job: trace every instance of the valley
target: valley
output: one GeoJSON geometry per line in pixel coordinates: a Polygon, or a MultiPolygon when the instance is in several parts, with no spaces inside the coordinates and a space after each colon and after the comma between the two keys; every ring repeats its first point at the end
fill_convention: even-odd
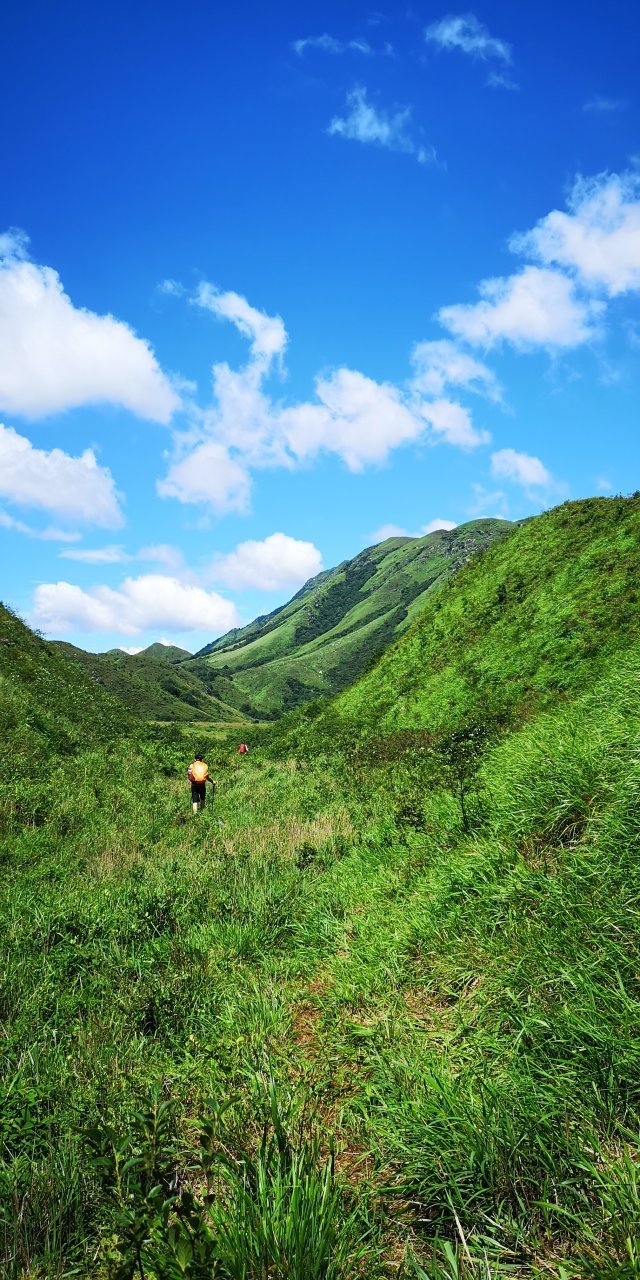
{"type": "Polygon", "coordinates": [[[0,1253],[7,1280],[50,1280],[71,1274],[101,1280],[219,1280],[546,1277],[574,1280],[640,1276],[639,1126],[640,676],[640,497],[575,501],[501,530],[474,528],[373,549],[308,586],[286,607],[199,655],[85,655],[37,636],[7,609],[0,612],[0,800],[3,1083],[0,1111],[0,1253]],[[185,774],[196,750],[203,753],[217,784],[216,800],[193,818],[185,774]],[[294,678],[304,687],[294,707],[285,692],[294,678]],[[320,661],[330,689],[315,682],[313,661],[320,661]]]}

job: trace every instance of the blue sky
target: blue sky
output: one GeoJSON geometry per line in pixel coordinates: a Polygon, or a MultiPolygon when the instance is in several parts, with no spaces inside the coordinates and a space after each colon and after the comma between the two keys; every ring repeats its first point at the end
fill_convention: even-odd
{"type": "Polygon", "coordinates": [[[183,4],[41,5],[12,5],[3,25],[8,58],[0,92],[5,129],[0,207],[0,524],[3,599],[46,633],[97,650],[167,639],[194,650],[230,626],[276,607],[322,566],[329,567],[396,529],[415,533],[485,514],[519,518],[571,497],[632,491],[640,487],[638,432],[640,325],[640,134],[636,83],[640,21],[632,3],[554,4],[378,7],[361,4],[183,4]]]}

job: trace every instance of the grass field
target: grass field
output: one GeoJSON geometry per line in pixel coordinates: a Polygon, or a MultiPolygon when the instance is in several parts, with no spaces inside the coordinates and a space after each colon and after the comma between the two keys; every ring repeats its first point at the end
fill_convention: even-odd
{"type": "MultiPolygon", "coordinates": [[[[99,1280],[369,1280],[488,1280],[493,1277],[621,1280],[640,1276],[640,642],[622,584],[633,590],[637,500],[617,509],[612,500],[573,522],[571,560],[560,553],[566,514],[517,532],[521,585],[506,602],[499,590],[507,544],[487,553],[434,608],[436,631],[448,611],[461,620],[440,664],[446,694],[438,694],[426,618],[377,667],[377,703],[355,719],[358,686],[330,711],[318,706],[255,733],[248,758],[237,756],[238,729],[117,725],[107,696],[82,738],[57,711],[62,666],[49,680],[46,645],[22,635],[25,658],[7,660],[0,830],[2,1091],[0,1109],[0,1267],[9,1280],[84,1276],[99,1280]],[[215,803],[193,818],[184,769],[201,747],[218,782],[215,803]],[[501,644],[511,663],[507,701],[487,701],[486,668],[501,644]],[[543,612],[556,639],[572,628],[575,648],[543,647],[543,612]],[[385,709],[394,679],[410,728],[385,709]],[[599,558],[605,541],[612,547],[606,579],[599,558]],[[483,677],[470,683],[470,645],[483,677]],[[435,712],[448,698],[450,717],[439,725],[435,712]],[[419,702],[412,718],[405,672],[419,702]],[[33,697],[51,703],[36,716],[33,697]]],[[[81,682],[74,693],[82,723],[87,689],[81,682]]]]}

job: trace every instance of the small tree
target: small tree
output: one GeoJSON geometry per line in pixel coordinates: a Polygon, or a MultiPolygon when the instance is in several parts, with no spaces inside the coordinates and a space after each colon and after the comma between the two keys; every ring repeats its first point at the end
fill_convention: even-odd
{"type": "Polygon", "coordinates": [[[445,784],[457,796],[460,806],[463,827],[466,833],[470,828],[467,802],[470,794],[474,789],[483,754],[491,735],[489,726],[485,721],[473,720],[461,728],[448,735],[435,744],[434,751],[439,760],[445,784]]]}

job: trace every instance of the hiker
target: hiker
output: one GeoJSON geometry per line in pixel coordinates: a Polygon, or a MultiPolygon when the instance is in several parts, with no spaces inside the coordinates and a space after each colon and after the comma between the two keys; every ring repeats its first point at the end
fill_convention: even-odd
{"type": "Polygon", "coordinates": [[[194,761],[186,772],[191,784],[191,797],[194,816],[200,810],[204,809],[206,801],[206,783],[209,782],[215,795],[215,785],[209,774],[208,766],[203,760],[201,754],[196,754],[194,761]]]}
{"type": "Polygon", "coordinates": [[[241,743],[238,749],[238,753],[243,755],[248,754],[249,750],[248,745],[244,743],[241,743]]]}

